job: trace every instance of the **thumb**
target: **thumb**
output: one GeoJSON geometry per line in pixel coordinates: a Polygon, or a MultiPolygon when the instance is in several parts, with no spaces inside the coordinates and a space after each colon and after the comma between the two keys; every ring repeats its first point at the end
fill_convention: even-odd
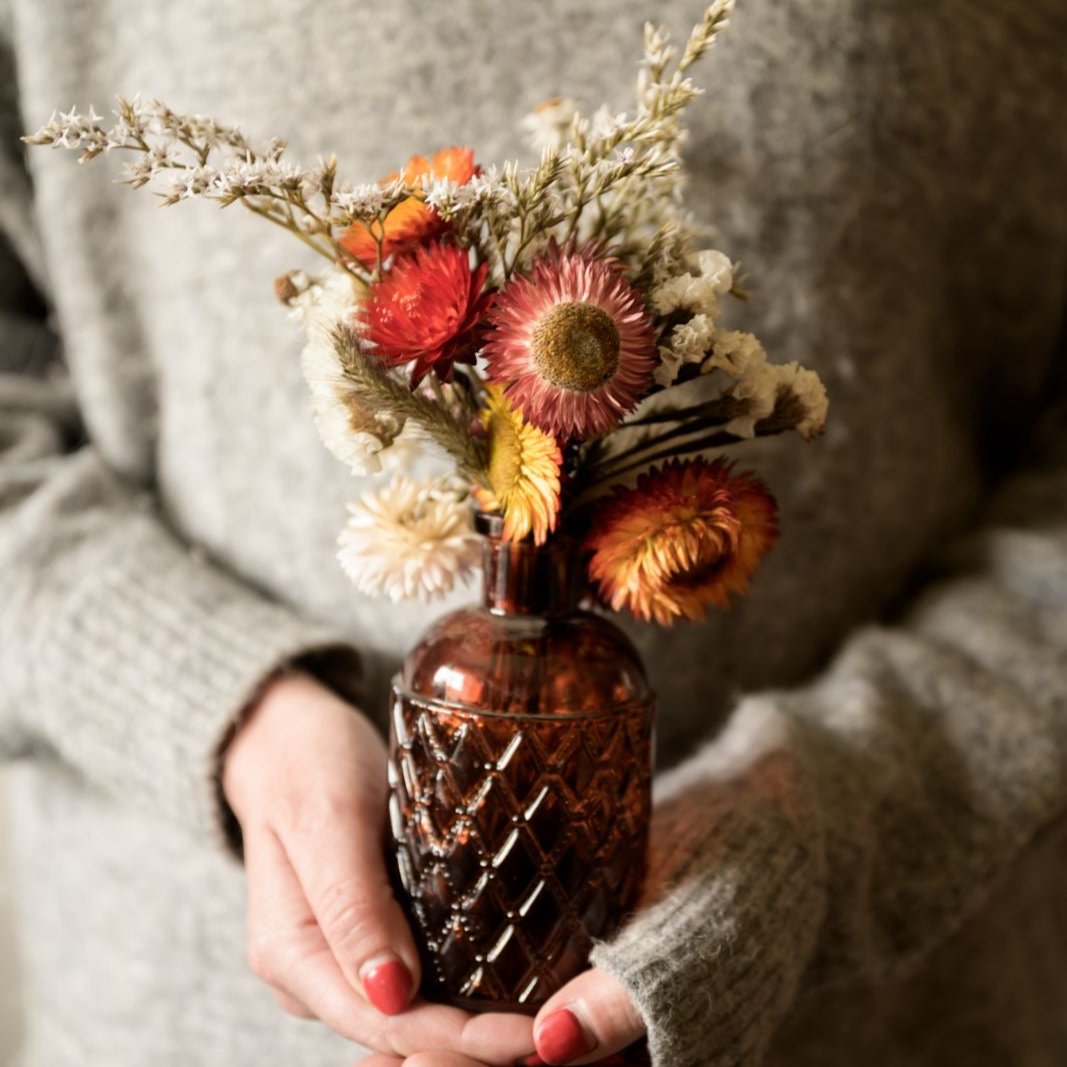
{"type": "Polygon", "coordinates": [[[420,976],[419,958],[406,917],[393,894],[386,869],[381,830],[384,810],[371,817],[357,804],[334,804],[316,820],[309,820],[284,844],[316,921],[344,977],[353,988],[385,1015],[395,1015],[406,1009],[418,987],[420,976]]]}
{"type": "Polygon", "coordinates": [[[616,978],[596,967],[581,974],[558,991],[539,1011],[534,1023],[534,1034],[537,1054],[544,1063],[556,1065],[595,1063],[635,1042],[644,1034],[646,1029],[627,991],[616,978]]]}

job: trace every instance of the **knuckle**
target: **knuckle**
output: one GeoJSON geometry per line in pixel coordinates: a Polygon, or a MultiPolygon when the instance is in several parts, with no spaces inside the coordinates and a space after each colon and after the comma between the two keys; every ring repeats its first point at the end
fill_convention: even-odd
{"type": "Polygon", "coordinates": [[[281,970],[278,959],[277,947],[275,943],[259,936],[252,936],[249,940],[247,955],[247,965],[254,975],[269,984],[274,984],[281,970]]]}
{"type": "Polygon", "coordinates": [[[321,788],[292,796],[289,805],[289,821],[292,831],[303,836],[320,835],[326,828],[339,826],[352,828],[357,825],[360,812],[358,799],[347,790],[321,788]]]}
{"type": "Polygon", "coordinates": [[[359,1033],[360,1043],[381,1056],[403,1056],[397,1048],[397,1044],[386,1028],[374,1025],[370,1025],[359,1033]]]}
{"type": "Polygon", "coordinates": [[[363,879],[354,879],[332,884],[324,890],[316,906],[317,916],[321,927],[329,939],[337,938],[353,944],[372,939],[383,926],[381,905],[378,895],[369,889],[363,879]]]}
{"type": "Polygon", "coordinates": [[[257,977],[266,981],[267,971],[267,965],[261,947],[253,941],[250,941],[247,952],[247,965],[250,971],[257,977]]]}
{"type": "Polygon", "coordinates": [[[275,1000],[283,1012],[293,1017],[303,1019],[310,1019],[314,1018],[314,1014],[300,1002],[289,996],[276,990],[275,995],[275,1000]]]}
{"type": "Polygon", "coordinates": [[[621,990],[593,1007],[594,1012],[599,1016],[595,1024],[602,1037],[607,1038],[618,1037],[628,1039],[644,1031],[644,1024],[630,996],[621,990]]]}

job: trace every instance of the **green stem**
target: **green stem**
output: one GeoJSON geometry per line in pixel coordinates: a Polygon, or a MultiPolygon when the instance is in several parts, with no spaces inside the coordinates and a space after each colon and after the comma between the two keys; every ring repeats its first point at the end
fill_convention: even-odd
{"type": "MultiPolygon", "coordinates": [[[[669,447],[640,457],[634,461],[608,473],[600,473],[581,494],[580,500],[584,500],[598,488],[615,482],[621,477],[638,469],[646,467],[658,461],[710,450],[738,443],[742,439],[728,433],[720,431],[698,439],[669,447]]],[[[755,436],[760,437],[774,436],[792,429],[792,424],[777,421],[772,418],[756,424],[755,436]]]]}
{"type": "Polygon", "coordinates": [[[259,206],[251,202],[248,198],[242,197],[240,201],[246,209],[294,235],[319,255],[331,261],[349,274],[363,291],[367,291],[369,287],[364,279],[354,272],[345,261],[337,257],[309,236],[301,231],[296,225],[279,218],[268,209],[259,206]]]}
{"type": "Polygon", "coordinates": [[[724,421],[743,413],[743,409],[725,411],[722,399],[716,399],[691,407],[651,413],[640,418],[631,420],[610,431],[607,436],[632,428],[666,422],[680,422],[688,419],[701,418],[722,418],[724,421]]]}
{"type": "Polygon", "coordinates": [[[303,233],[289,221],[279,218],[268,209],[258,206],[245,197],[240,197],[240,201],[247,209],[283,229],[290,232],[318,254],[332,260],[332,256],[308,235],[303,233]]]}
{"type": "MultiPolygon", "coordinates": [[[[686,421],[673,429],[611,456],[610,460],[601,466],[598,473],[604,477],[616,477],[621,463],[622,471],[631,469],[632,465],[628,461],[638,458],[644,453],[657,450],[666,442],[676,440],[719,427],[727,420],[722,418],[701,418],[686,421]]],[[[730,439],[737,439],[732,435],[725,435],[730,439]]],[[[664,453],[655,451],[656,456],[664,453]]]]}
{"type": "Polygon", "coordinates": [[[680,445],[674,445],[638,459],[609,474],[599,476],[585,487],[572,504],[572,513],[600,498],[597,490],[609,488],[627,474],[647,467],[660,460],[670,459],[736,443],[738,439],[729,434],[721,432],[680,445]]]}
{"type": "Polygon", "coordinates": [[[506,256],[501,258],[505,282],[510,279],[516,267],[521,254],[525,247],[528,240],[527,231],[527,213],[523,212],[520,216],[520,228],[515,249],[509,261],[506,256]]]}

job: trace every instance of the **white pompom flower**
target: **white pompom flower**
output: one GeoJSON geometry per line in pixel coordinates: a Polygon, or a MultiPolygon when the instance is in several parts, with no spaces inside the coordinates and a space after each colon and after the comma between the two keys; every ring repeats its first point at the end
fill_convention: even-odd
{"type": "Polygon", "coordinates": [[[338,558],[342,568],[360,592],[372,596],[385,596],[395,603],[408,599],[430,601],[451,592],[458,584],[466,583],[476,572],[481,558],[481,537],[474,531],[466,487],[453,476],[444,476],[421,482],[398,473],[389,484],[368,493],[349,506],[350,517],[339,537],[338,558]]]}

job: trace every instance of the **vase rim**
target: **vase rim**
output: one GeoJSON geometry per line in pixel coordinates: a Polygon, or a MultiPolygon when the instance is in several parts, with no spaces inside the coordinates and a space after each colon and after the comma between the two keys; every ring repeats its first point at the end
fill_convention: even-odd
{"type": "Polygon", "coordinates": [[[504,521],[503,516],[495,512],[488,512],[475,505],[472,509],[474,527],[477,532],[487,537],[497,539],[503,536],[504,521]]]}
{"type": "Polygon", "coordinates": [[[519,721],[595,720],[620,716],[639,711],[654,712],[656,705],[656,693],[650,689],[644,699],[623,702],[608,709],[593,711],[558,711],[549,713],[496,711],[483,709],[462,702],[446,700],[415,693],[401,685],[401,676],[398,672],[392,679],[392,688],[397,695],[428,710],[441,710],[481,718],[505,719],[519,721]]]}
{"type": "MultiPolygon", "coordinates": [[[[472,506],[473,525],[476,532],[492,540],[503,540],[504,518],[500,513],[486,511],[476,505],[472,506]]],[[[542,544],[536,544],[529,536],[517,541],[509,542],[515,545],[540,551],[558,544],[571,543],[575,540],[572,535],[557,529],[551,533],[546,542],[542,544]]]]}

